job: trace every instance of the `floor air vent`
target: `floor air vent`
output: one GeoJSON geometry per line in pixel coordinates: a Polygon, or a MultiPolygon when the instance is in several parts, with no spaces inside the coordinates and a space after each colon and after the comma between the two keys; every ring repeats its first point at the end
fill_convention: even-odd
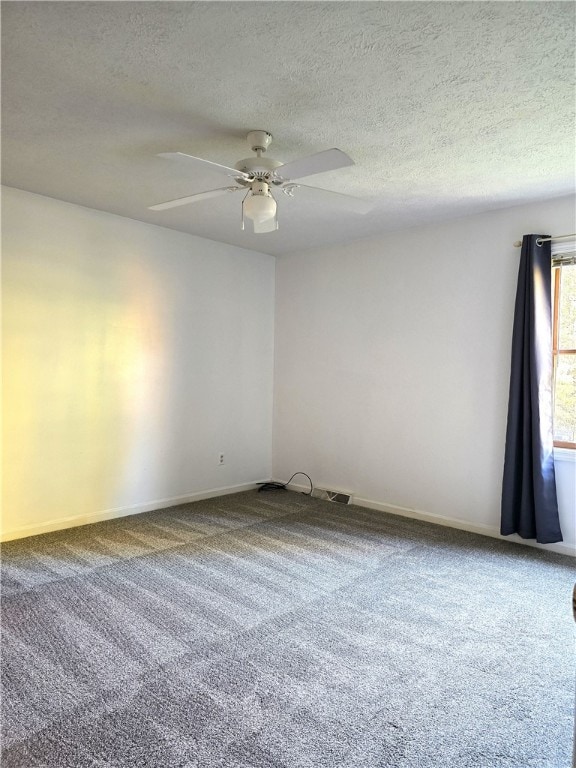
{"type": "Polygon", "coordinates": [[[341,492],[332,490],[319,488],[315,488],[312,495],[315,497],[333,502],[345,504],[349,504],[351,499],[351,494],[341,492]]]}

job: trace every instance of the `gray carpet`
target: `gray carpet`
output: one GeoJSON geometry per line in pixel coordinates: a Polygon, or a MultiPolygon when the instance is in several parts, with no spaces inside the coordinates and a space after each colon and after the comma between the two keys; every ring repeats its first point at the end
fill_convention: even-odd
{"type": "Polygon", "coordinates": [[[570,765],[574,689],[573,626],[570,601],[575,566],[570,558],[352,506],[339,506],[300,495],[248,492],[14,542],[3,546],[3,768],[305,768],[566,767],[570,765]]]}

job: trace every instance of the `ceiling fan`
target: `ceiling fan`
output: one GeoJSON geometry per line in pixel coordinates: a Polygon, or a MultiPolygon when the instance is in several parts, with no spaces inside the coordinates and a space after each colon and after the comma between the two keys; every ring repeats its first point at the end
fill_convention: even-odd
{"type": "Polygon", "coordinates": [[[336,196],[340,199],[344,198],[350,207],[357,212],[366,213],[370,207],[365,200],[297,183],[292,180],[353,165],[353,161],[347,154],[336,148],[329,149],[285,164],[264,155],[272,140],[272,134],[263,130],[252,130],[247,135],[248,144],[256,156],[243,159],[236,163],[234,168],[225,166],[180,152],[160,153],[160,157],[185,161],[205,170],[212,170],[233,179],[236,184],[191,195],[150,206],[150,210],[161,211],[233,192],[246,191],[242,206],[242,229],[245,229],[245,218],[252,220],[255,233],[268,233],[278,229],[277,204],[272,194],[272,189],[279,189],[290,198],[299,187],[317,190],[327,196],[336,196]]]}

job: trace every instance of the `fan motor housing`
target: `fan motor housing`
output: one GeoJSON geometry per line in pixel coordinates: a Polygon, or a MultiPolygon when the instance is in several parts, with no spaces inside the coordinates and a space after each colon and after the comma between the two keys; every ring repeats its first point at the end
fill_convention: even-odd
{"type": "Polygon", "coordinates": [[[284,164],[283,163],[268,157],[259,156],[261,157],[251,157],[243,159],[237,162],[234,167],[238,170],[249,174],[272,173],[277,168],[284,164]]]}

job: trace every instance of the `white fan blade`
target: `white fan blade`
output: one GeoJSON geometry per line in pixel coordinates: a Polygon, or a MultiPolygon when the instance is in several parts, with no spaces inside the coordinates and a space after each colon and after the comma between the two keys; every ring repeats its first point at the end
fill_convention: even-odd
{"type": "Polygon", "coordinates": [[[345,194],[307,185],[297,184],[295,188],[301,188],[307,190],[312,190],[316,193],[320,193],[324,197],[332,197],[336,203],[338,202],[357,213],[364,214],[368,213],[373,207],[373,202],[345,194]]]}
{"type": "Polygon", "coordinates": [[[345,153],[338,149],[332,148],[282,165],[275,170],[277,174],[286,179],[296,179],[315,174],[337,169],[348,166],[354,165],[354,161],[345,153]]]}
{"type": "Polygon", "coordinates": [[[219,196],[229,192],[235,192],[244,189],[241,187],[227,187],[208,191],[161,203],[149,207],[149,210],[159,211],[184,205],[206,199],[219,196]]]}
{"type": "Polygon", "coordinates": [[[254,221],[254,233],[265,233],[272,232],[277,230],[277,223],[276,218],[272,218],[262,222],[258,222],[254,221]]]}
{"type": "Polygon", "coordinates": [[[248,178],[248,174],[241,171],[193,156],[179,152],[171,152],[169,153],[161,153],[157,156],[169,159],[184,160],[191,162],[198,166],[202,166],[207,170],[212,170],[231,177],[238,178],[248,178]]]}

